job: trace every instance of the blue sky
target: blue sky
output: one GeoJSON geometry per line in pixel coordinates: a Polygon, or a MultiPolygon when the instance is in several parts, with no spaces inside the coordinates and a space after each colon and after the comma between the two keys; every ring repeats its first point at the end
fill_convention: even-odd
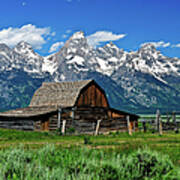
{"type": "Polygon", "coordinates": [[[12,47],[20,41],[27,41],[34,47],[36,51],[42,55],[47,55],[54,52],[60,48],[63,44],[74,32],[82,30],[85,34],[93,46],[99,46],[111,41],[119,47],[129,51],[136,50],[144,43],[151,42],[166,55],[172,57],[176,56],[180,57],[180,0],[1,0],[0,11],[0,43],[5,43],[11,47],[12,47]]]}

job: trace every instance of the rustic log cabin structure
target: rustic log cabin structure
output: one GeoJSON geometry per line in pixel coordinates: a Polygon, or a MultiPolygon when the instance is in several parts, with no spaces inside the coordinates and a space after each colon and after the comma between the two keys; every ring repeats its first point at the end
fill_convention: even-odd
{"type": "Polygon", "coordinates": [[[138,116],[136,115],[117,110],[110,107],[109,103],[104,90],[93,80],[82,80],[84,81],[68,82],[57,82],[43,83],[41,87],[35,92],[33,96],[29,106],[27,107],[0,113],[0,128],[5,128],[26,130],[43,131],[51,131],[59,129],[63,133],[68,132],[68,130],[73,129],[75,134],[91,134],[108,133],[111,131],[127,131],[128,127],[135,131],[138,127],[138,116]]]}

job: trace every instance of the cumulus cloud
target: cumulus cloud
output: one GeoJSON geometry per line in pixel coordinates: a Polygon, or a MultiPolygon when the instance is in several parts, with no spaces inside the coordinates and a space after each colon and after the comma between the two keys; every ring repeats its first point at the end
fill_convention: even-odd
{"type": "Polygon", "coordinates": [[[69,30],[66,30],[64,34],[63,33],[62,38],[65,38],[63,39],[67,38],[72,31],[73,30],[67,29],[69,30]]]}
{"type": "Polygon", "coordinates": [[[52,32],[51,35],[51,36],[55,36],[56,34],[56,32],[52,32]]]}
{"type": "Polygon", "coordinates": [[[180,42],[179,44],[172,45],[171,47],[175,48],[173,47],[177,48],[180,48],[180,42]]]}
{"type": "Polygon", "coordinates": [[[57,42],[53,44],[50,48],[49,52],[51,53],[56,51],[65,44],[63,43],[65,42],[57,42]]]}
{"type": "Polygon", "coordinates": [[[151,44],[155,46],[157,49],[159,47],[164,48],[169,47],[171,45],[170,42],[159,41],[157,42],[147,42],[140,45],[141,47],[147,44],[151,44]]]}
{"type": "Polygon", "coordinates": [[[95,33],[88,36],[87,35],[87,40],[90,45],[94,47],[98,46],[99,45],[103,42],[114,41],[116,41],[125,37],[127,35],[125,34],[113,34],[112,32],[106,31],[99,31],[95,32],[95,33]]]}
{"type": "Polygon", "coordinates": [[[25,41],[32,45],[35,49],[41,49],[43,44],[47,43],[46,42],[46,37],[51,36],[54,34],[50,32],[50,28],[48,27],[41,28],[37,27],[36,26],[31,24],[28,24],[23,26],[19,28],[8,27],[10,28],[0,30],[0,43],[4,43],[11,47],[16,45],[17,43],[21,41],[25,41]]]}

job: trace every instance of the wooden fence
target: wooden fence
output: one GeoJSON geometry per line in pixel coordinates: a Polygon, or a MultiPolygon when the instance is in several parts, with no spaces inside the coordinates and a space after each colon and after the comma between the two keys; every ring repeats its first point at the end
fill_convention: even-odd
{"type": "Polygon", "coordinates": [[[141,130],[145,132],[150,131],[154,132],[152,133],[158,132],[159,134],[163,134],[163,131],[175,131],[177,133],[179,132],[180,126],[180,112],[169,112],[163,115],[161,115],[159,110],[157,110],[156,115],[156,117],[148,119],[145,118],[140,120],[139,122],[143,124],[142,125],[140,129],[141,130]]]}

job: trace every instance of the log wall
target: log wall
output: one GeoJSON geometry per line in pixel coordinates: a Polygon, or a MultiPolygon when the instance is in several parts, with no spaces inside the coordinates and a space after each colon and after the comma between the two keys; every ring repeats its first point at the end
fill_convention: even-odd
{"type": "MultiPolygon", "coordinates": [[[[93,134],[95,133],[98,120],[101,120],[99,127],[99,133],[108,133],[112,131],[120,131],[122,132],[127,131],[127,124],[126,115],[121,114],[116,112],[114,112],[108,109],[100,107],[78,107],[74,110],[74,114],[72,109],[66,110],[64,113],[62,110],[61,116],[61,120],[60,127],[62,130],[62,124],[63,120],[66,120],[65,131],[69,133],[69,129],[73,128],[75,130],[75,134],[93,134]]],[[[49,128],[48,130],[51,131],[57,130],[58,118],[58,113],[54,113],[56,114],[51,115],[48,120],[49,128]]],[[[42,122],[37,120],[36,125],[36,130],[42,130],[42,122]]],[[[137,121],[135,121],[136,122],[131,124],[137,126],[137,121]]],[[[137,127],[131,127],[136,131],[137,127]]]]}
{"type": "Polygon", "coordinates": [[[127,123],[126,118],[115,118],[111,119],[108,119],[101,122],[99,133],[106,133],[116,131],[126,132],[127,130],[127,123]]]}
{"type": "Polygon", "coordinates": [[[102,120],[107,119],[107,114],[105,110],[106,109],[96,107],[94,108],[85,108],[80,107],[82,108],[77,108],[75,112],[74,121],[74,125],[75,129],[78,134],[94,134],[96,129],[97,122],[98,120],[102,120]]]}
{"type": "MultiPolygon", "coordinates": [[[[99,120],[98,131],[98,133],[108,133],[112,131],[127,131],[127,122],[126,115],[119,113],[107,108],[99,107],[77,107],[74,109],[66,109],[62,110],[61,115],[60,127],[62,130],[63,120],[66,120],[65,129],[66,133],[70,131],[68,130],[73,128],[75,130],[75,134],[94,134],[97,130],[97,124],[99,120]]],[[[0,124],[0,128],[16,129],[23,130],[46,131],[54,131],[58,129],[58,112],[53,113],[42,116],[31,118],[23,119],[11,118],[3,119],[1,118],[0,124]]],[[[138,123],[130,118],[131,125],[134,126],[134,124],[136,128],[132,127],[133,130],[137,130],[138,123]]]]}
{"type": "Polygon", "coordinates": [[[34,129],[34,121],[29,119],[28,120],[24,119],[1,119],[0,124],[0,128],[11,129],[24,130],[28,130],[33,131],[34,129]]]}

